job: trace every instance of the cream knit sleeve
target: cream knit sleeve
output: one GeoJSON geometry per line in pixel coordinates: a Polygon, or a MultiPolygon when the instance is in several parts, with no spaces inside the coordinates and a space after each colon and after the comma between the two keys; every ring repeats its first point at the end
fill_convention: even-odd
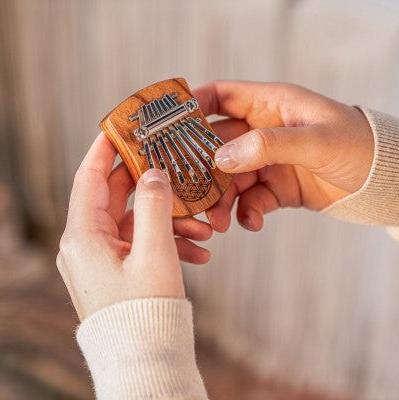
{"type": "Polygon", "coordinates": [[[132,300],[110,306],[101,310],[84,320],[77,331],[77,339],[91,373],[95,388],[97,400],[137,400],[141,399],[164,400],[207,400],[207,395],[195,361],[193,325],[191,303],[186,300],[158,298],[132,300]]]}
{"type": "Polygon", "coordinates": [[[393,117],[382,113],[359,107],[367,118],[373,131],[375,147],[374,150],[374,158],[370,173],[366,181],[361,189],[328,207],[323,212],[329,215],[351,222],[376,225],[383,225],[393,227],[390,232],[394,235],[398,233],[399,221],[399,119],[393,117]]]}

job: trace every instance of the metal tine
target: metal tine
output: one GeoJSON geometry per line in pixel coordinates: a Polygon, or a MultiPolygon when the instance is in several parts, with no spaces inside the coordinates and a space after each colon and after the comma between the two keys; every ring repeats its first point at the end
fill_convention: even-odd
{"type": "Polygon", "coordinates": [[[149,102],[146,106],[147,109],[149,114],[149,121],[147,122],[151,122],[155,117],[155,115],[154,114],[151,106],[149,102]]]}
{"type": "Polygon", "coordinates": [[[177,105],[177,103],[176,102],[171,95],[167,94],[165,94],[165,96],[169,101],[172,105],[172,107],[178,106],[177,105]]]}
{"type": "Polygon", "coordinates": [[[149,103],[146,105],[149,116],[148,124],[149,123],[155,118],[155,116],[151,107],[150,103],[149,103]]]}
{"type": "Polygon", "coordinates": [[[142,108],[144,115],[144,119],[146,125],[148,123],[150,118],[149,117],[148,109],[146,103],[142,108]]]}
{"type": "Polygon", "coordinates": [[[217,148],[214,144],[207,139],[202,133],[197,130],[188,119],[183,119],[182,122],[184,125],[186,127],[210,150],[213,152],[216,152],[217,148]]]}
{"type": "Polygon", "coordinates": [[[129,121],[133,122],[134,121],[138,120],[139,118],[139,113],[140,109],[138,112],[128,116],[129,121]]]}
{"type": "Polygon", "coordinates": [[[158,139],[172,166],[177,176],[180,183],[180,184],[184,184],[185,180],[182,172],[181,171],[179,166],[168,146],[162,134],[158,133],[157,135],[157,139],[158,139]]]}
{"type": "Polygon", "coordinates": [[[159,113],[154,101],[153,100],[150,104],[150,106],[155,117],[155,118],[159,117],[159,113]]]}
{"type": "Polygon", "coordinates": [[[184,137],[191,145],[200,155],[209,165],[212,169],[216,168],[216,164],[206,151],[204,151],[185,129],[185,126],[181,125],[180,123],[176,123],[175,126],[181,133],[184,137]]]}
{"type": "Polygon", "coordinates": [[[164,112],[161,107],[160,103],[158,99],[154,100],[154,103],[157,109],[159,117],[160,116],[164,114],[164,112]]]}
{"type": "Polygon", "coordinates": [[[206,180],[210,181],[213,179],[212,178],[207,169],[194,153],[188,145],[180,135],[173,127],[169,127],[170,131],[180,144],[193,160],[200,170],[201,172],[204,176],[206,180]]]}
{"type": "Polygon", "coordinates": [[[158,161],[162,171],[168,176],[169,181],[171,181],[171,180],[168,169],[161,153],[158,147],[158,145],[156,140],[154,137],[150,137],[150,143],[151,143],[156,155],[158,161]]]}
{"type": "Polygon", "coordinates": [[[171,128],[167,128],[166,130],[165,128],[166,135],[173,148],[183,163],[191,179],[194,183],[198,183],[199,179],[193,168],[189,162],[183,154],[178,146],[175,141],[173,136],[172,135],[171,128]]]}
{"type": "Polygon", "coordinates": [[[166,95],[165,95],[163,99],[165,104],[167,105],[169,111],[172,107],[173,109],[173,104],[166,95]]]}
{"type": "Polygon", "coordinates": [[[176,103],[172,97],[170,95],[166,94],[164,96],[164,100],[168,106],[170,108],[168,109],[173,109],[176,105],[176,103]]]}
{"type": "Polygon", "coordinates": [[[138,111],[138,113],[137,113],[140,125],[144,124],[145,122],[144,117],[143,110],[141,107],[138,111]]]}
{"type": "Polygon", "coordinates": [[[145,141],[144,139],[144,148],[147,160],[150,169],[151,168],[155,168],[154,160],[153,160],[150,148],[150,145],[147,138],[145,141]]]}
{"type": "Polygon", "coordinates": [[[221,146],[224,145],[224,142],[216,135],[204,126],[194,118],[190,117],[191,118],[188,118],[190,122],[200,130],[217,143],[221,146]]]}
{"type": "Polygon", "coordinates": [[[165,102],[163,98],[162,97],[159,101],[160,104],[163,110],[163,112],[167,112],[168,110],[167,104],[165,102]]]}

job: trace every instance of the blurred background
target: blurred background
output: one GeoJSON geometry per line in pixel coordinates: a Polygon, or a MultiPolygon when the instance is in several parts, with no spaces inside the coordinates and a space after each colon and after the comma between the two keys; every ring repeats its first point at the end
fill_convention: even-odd
{"type": "MultiPolygon", "coordinates": [[[[75,170],[98,132],[98,121],[125,97],[152,82],[183,75],[193,87],[211,79],[236,79],[295,82],[350,104],[363,104],[398,116],[399,112],[399,3],[395,0],[266,0],[185,0],[1,0],[0,23],[0,399],[93,399],[89,378],[72,335],[77,322],[55,267],[57,245],[65,220],[69,194],[75,170]]],[[[263,232],[252,234],[235,225],[225,235],[215,235],[208,245],[214,256],[206,267],[184,266],[189,296],[195,304],[199,361],[212,399],[247,400],[340,399],[391,400],[399,398],[399,247],[382,228],[355,226],[304,211],[283,210],[267,217],[263,232]]]]}

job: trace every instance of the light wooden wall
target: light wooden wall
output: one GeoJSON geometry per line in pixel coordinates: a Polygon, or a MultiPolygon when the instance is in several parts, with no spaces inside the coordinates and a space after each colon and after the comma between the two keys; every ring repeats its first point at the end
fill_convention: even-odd
{"type": "MultiPolygon", "coordinates": [[[[283,80],[305,85],[346,102],[364,104],[399,115],[399,49],[398,45],[399,9],[395,2],[298,0],[145,1],[7,0],[2,2],[2,85],[7,98],[3,105],[2,137],[11,149],[12,176],[31,219],[49,231],[56,231],[62,224],[74,171],[98,131],[97,122],[108,110],[133,91],[149,83],[173,76],[184,76],[193,85],[212,79],[283,80]]],[[[215,254],[207,268],[185,268],[190,295],[196,305],[199,332],[229,354],[244,362],[263,376],[272,376],[301,387],[307,385],[368,400],[394,400],[399,392],[399,248],[382,229],[354,226],[303,211],[286,210],[267,217],[265,230],[257,234],[249,233],[234,225],[226,235],[218,235],[208,244],[215,254]]]]}

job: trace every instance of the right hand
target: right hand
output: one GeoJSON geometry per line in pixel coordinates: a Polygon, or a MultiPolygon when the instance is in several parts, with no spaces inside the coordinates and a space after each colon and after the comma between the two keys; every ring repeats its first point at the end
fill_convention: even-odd
{"type": "Polygon", "coordinates": [[[214,123],[213,128],[227,143],[216,152],[215,159],[218,166],[223,171],[235,174],[232,184],[221,199],[208,212],[209,221],[216,231],[223,232],[229,227],[231,208],[238,197],[237,218],[241,225],[249,230],[258,231],[263,227],[263,215],[281,207],[303,207],[318,211],[361,188],[368,176],[373,161],[374,147],[373,133],[366,118],[359,109],[333,100],[301,87],[289,84],[221,81],[208,84],[196,90],[195,94],[205,115],[218,114],[229,118],[214,123]]]}
{"type": "Polygon", "coordinates": [[[151,169],[144,174],[137,183],[134,205],[134,210],[125,211],[129,195],[133,187],[133,182],[124,164],[113,169],[116,151],[105,135],[101,133],[94,142],[76,173],[70,200],[66,227],[60,243],[60,251],[57,257],[57,266],[65,283],[79,317],[82,320],[95,312],[112,304],[139,298],[161,297],[184,298],[185,292],[179,258],[198,264],[205,263],[209,258],[209,252],[188,240],[187,237],[197,240],[207,239],[211,233],[211,228],[203,222],[188,218],[172,221],[172,191],[166,176],[160,170],[151,169]],[[176,234],[185,236],[175,238],[176,234]]]}

